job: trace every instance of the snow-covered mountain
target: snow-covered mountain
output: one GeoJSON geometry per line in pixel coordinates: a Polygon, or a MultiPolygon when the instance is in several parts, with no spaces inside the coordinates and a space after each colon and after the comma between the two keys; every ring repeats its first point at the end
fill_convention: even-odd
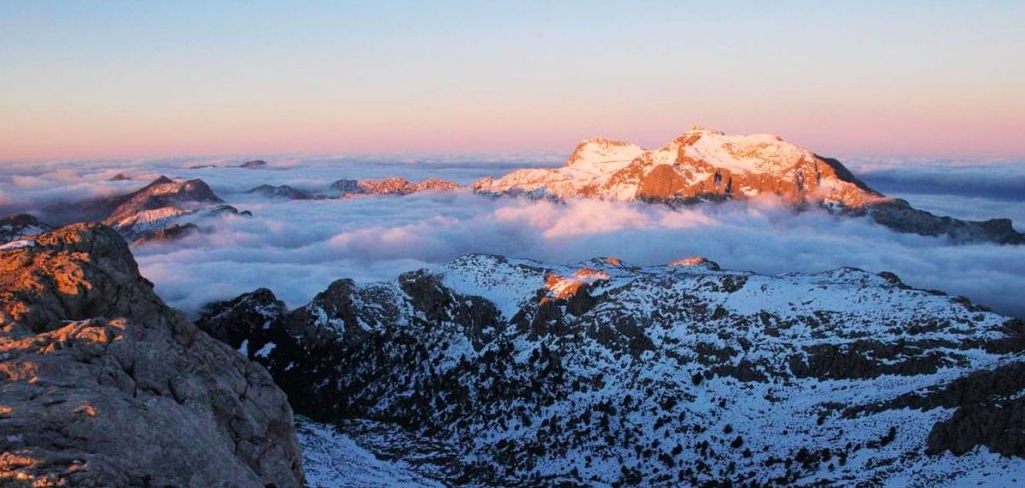
{"type": "Polygon", "coordinates": [[[814,201],[851,207],[861,206],[881,200],[883,196],[868,188],[834,160],[823,158],[774,136],[766,135],[728,135],[717,131],[693,128],[659,149],[649,151],[630,143],[606,140],[601,138],[581,141],[562,168],[519,170],[497,179],[486,178],[477,182],[474,187],[481,192],[536,192],[557,197],[592,197],[622,200],[642,199],[669,200],[747,198],[766,193],[776,194],[792,202],[814,201]]]}
{"type": "Polygon", "coordinates": [[[935,236],[946,236],[955,242],[995,242],[1003,244],[1024,244],[1025,237],[1015,231],[1008,219],[994,219],[982,222],[964,221],[937,216],[913,208],[905,201],[887,197],[871,189],[835,159],[823,157],[771,135],[731,135],[708,129],[692,128],[661,148],[646,150],[634,144],[598,138],[580,142],[563,167],[518,170],[498,178],[484,178],[474,183],[473,188],[482,194],[521,194],[536,198],[594,198],[618,200],[637,200],[681,204],[751,198],[761,195],[774,195],[793,205],[818,205],[838,213],[869,216],[878,222],[897,231],[935,236]]]}
{"type": "Polygon", "coordinates": [[[83,204],[83,212],[102,216],[102,222],[112,227],[130,241],[139,244],[155,240],[175,239],[200,230],[199,222],[208,217],[227,214],[249,215],[249,212],[239,212],[235,207],[228,205],[201,179],[175,180],[161,176],[137,191],[127,194],[83,204]]]}
{"type": "MultiPolygon", "coordinates": [[[[613,258],[594,259],[571,267],[486,255],[467,255],[449,264],[405,274],[393,283],[363,284],[339,279],[306,306],[290,311],[265,288],[208,307],[196,325],[267,366],[298,414],[337,424],[365,448],[425,475],[452,485],[667,486],[955,486],[983,480],[994,485],[1025,483],[1025,395],[1025,325],[975,306],[966,299],[907,287],[895,275],[842,268],[815,274],[762,275],[721,269],[708,259],[688,258],[664,266],[634,267],[613,258]]],[[[331,453],[316,458],[329,465],[307,471],[330,473],[331,453]]]]}

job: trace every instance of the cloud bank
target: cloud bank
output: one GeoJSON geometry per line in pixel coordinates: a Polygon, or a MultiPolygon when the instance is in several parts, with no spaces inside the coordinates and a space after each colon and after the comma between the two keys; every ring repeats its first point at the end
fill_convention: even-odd
{"type": "MultiPolygon", "coordinates": [[[[1025,247],[987,245],[947,246],[941,239],[897,234],[866,219],[838,218],[821,211],[792,212],[771,199],[691,207],[679,210],[648,204],[575,200],[565,204],[509,198],[491,199],[467,191],[316,201],[274,201],[240,192],[260,184],[286,184],[310,190],[324,189],[335,179],[398,176],[416,179],[434,176],[465,182],[529,165],[553,165],[560,157],[489,159],[475,157],[382,159],[369,158],[272,161],[269,169],[209,168],[187,169],[204,161],[182,160],[118,163],[60,164],[18,172],[6,167],[0,178],[0,205],[40,207],[42,203],[84,195],[104,195],[137,188],[157,174],[206,180],[230,204],[253,212],[254,218],[225,216],[211,222],[215,232],[191,236],[181,241],[137,247],[134,251],[143,273],[167,302],[192,314],[208,301],[229,298],[258,287],[269,287],[292,307],[304,304],[336,278],[351,278],[361,281],[391,280],[401,272],[448,261],[464,253],[493,253],[555,263],[573,263],[599,256],[614,256],[634,265],[658,265],[691,255],[702,255],[726,267],[771,274],[821,271],[844,266],[897,273],[908,285],[967,296],[1004,314],[1025,316],[1025,247]],[[126,182],[105,181],[120,171],[139,179],[126,182]]],[[[903,192],[886,191],[933,210],[946,207],[959,217],[984,218],[1005,215],[998,210],[1014,209],[1014,199],[988,197],[979,178],[978,191],[970,195],[917,192],[928,182],[941,181],[919,164],[889,165],[889,172],[898,172],[909,190],[903,192]],[[965,216],[972,208],[996,214],[965,216]]],[[[872,183],[877,168],[854,165],[855,172],[872,183]]],[[[999,170],[1012,175],[1022,167],[1006,165],[999,170]]],[[[231,159],[218,164],[237,164],[231,159]]]]}
{"type": "Polygon", "coordinates": [[[182,242],[138,248],[136,252],[144,274],[156,283],[158,292],[172,304],[191,312],[213,298],[228,298],[260,286],[271,288],[292,307],[303,304],[337,278],[350,277],[360,281],[391,280],[401,272],[448,261],[464,253],[493,253],[555,263],[573,263],[599,256],[614,256],[634,265],[659,265],[690,255],[703,255],[728,268],[775,274],[795,271],[814,272],[850,265],[875,272],[894,271],[912,286],[968,296],[1005,314],[1025,315],[1020,298],[1025,292],[1025,248],[989,245],[947,246],[940,239],[896,234],[868,220],[839,218],[817,210],[796,214],[771,200],[692,207],[676,211],[664,207],[633,203],[578,200],[560,204],[519,199],[492,199],[465,192],[397,197],[370,197],[338,201],[265,203],[246,206],[258,217],[222,219],[215,233],[194,236],[182,242]]]}

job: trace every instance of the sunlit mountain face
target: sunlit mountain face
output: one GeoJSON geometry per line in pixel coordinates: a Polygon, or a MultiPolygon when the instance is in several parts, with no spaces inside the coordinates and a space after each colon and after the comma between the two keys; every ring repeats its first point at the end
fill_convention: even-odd
{"type": "MultiPolygon", "coordinates": [[[[840,266],[895,272],[912,285],[966,296],[1006,314],[1025,315],[1019,296],[1023,292],[1021,248],[983,242],[951,246],[949,237],[897,232],[867,217],[842,218],[821,204],[794,211],[793,196],[776,199],[771,191],[750,199],[739,182],[733,199],[722,198],[728,181],[723,174],[747,163],[736,161],[719,174],[720,186],[714,186],[716,171],[703,166],[711,193],[708,204],[669,198],[659,202],[633,200],[640,183],[607,193],[608,199],[561,195],[562,189],[610,180],[639,155],[655,183],[659,172],[638,146],[615,161],[598,153],[584,159],[592,145],[586,140],[570,156],[551,154],[516,156],[429,156],[334,158],[266,158],[267,166],[239,167],[251,158],[146,160],[117,162],[74,162],[5,166],[0,185],[4,213],[30,212],[50,226],[74,221],[84,216],[117,224],[106,205],[165,176],[179,182],[201,180],[221,202],[195,201],[127,214],[143,235],[151,220],[176,240],[131,235],[128,239],[150,242],[132,248],[145,274],[168,302],[193,314],[208,300],[227,298],[258,287],[271,287],[291,306],[301,305],[338,276],[364,281],[391,279],[400,273],[470,253],[492,253],[558,263],[575,262],[601,255],[617,256],[640,265],[663,264],[688,255],[703,254],[728,267],[766,273],[813,272],[840,266]],[[525,175],[540,175],[541,180],[500,197],[491,190],[525,175]],[[545,177],[558,182],[542,189],[545,177]]],[[[1025,203],[1014,190],[1025,182],[1025,166],[1015,161],[910,160],[855,158],[842,160],[853,177],[875,193],[906,200],[914,207],[942,216],[978,221],[1007,216],[1019,232],[1025,219],[1025,203]]],[[[795,156],[790,166],[823,157],[768,136],[749,140],[753,148],[772,142],[795,156]]],[[[676,164],[679,140],[647,153],[676,164]]],[[[695,185],[686,184],[685,198],[696,197],[695,185]]],[[[859,194],[877,197],[843,181],[859,194]]],[[[794,173],[776,179],[796,181],[794,173]]],[[[709,151],[698,142],[694,151],[709,151]]]]}
{"type": "Polygon", "coordinates": [[[1020,418],[1025,327],[1025,237],[1020,233],[1025,201],[1015,190],[1025,181],[1025,165],[1012,161],[836,159],[767,135],[734,135],[695,127],[655,149],[603,138],[581,141],[569,155],[246,158],[55,162],[4,166],[0,179],[3,337],[6,415],[12,430],[2,445],[25,462],[0,457],[0,475],[51,483],[92,483],[109,474],[176,485],[184,457],[166,457],[116,441],[101,448],[138,463],[119,465],[102,456],[84,456],[85,470],[55,452],[67,445],[88,451],[122,413],[146,404],[126,430],[157,421],[227,439],[194,446],[180,438],[130,434],[126,438],[217,460],[189,481],[213,482],[221,475],[255,485],[308,486],[684,486],[863,485],[956,486],[987,482],[1014,486],[1023,466],[1020,418]],[[55,423],[85,422],[76,435],[42,436],[35,427],[43,396],[55,423]],[[68,375],[92,378],[85,383],[61,382],[68,375]]]}

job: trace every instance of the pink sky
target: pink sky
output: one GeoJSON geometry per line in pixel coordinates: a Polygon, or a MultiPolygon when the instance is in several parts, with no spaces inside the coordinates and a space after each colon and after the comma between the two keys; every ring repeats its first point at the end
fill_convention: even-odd
{"type": "Polygon", "coordinates": [[[857,5],[786,3],[771,5],[538,3],[533,5],[396,3],[322,5],[305,7],[187,4],[173,7],[147,4],[94,5],[35,2],[0,6],[0,44],[14,48],[0,51],[0,161],[15,160],[205,155],[335,154],[361,152],[570,152],[579,139],[602,136],[656,147],[694,124],[735,133],[772,133],[822,154],[849,155],[1025,157],[1025,63],[1017,62],[1025,48],[1025,8],[1021,2],[932,2],[928,11],[913,5],[866,1],[857,5]]]}

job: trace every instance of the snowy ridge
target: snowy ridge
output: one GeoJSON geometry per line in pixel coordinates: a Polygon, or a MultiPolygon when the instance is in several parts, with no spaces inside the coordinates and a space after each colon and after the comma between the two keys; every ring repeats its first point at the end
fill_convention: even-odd
{"type": "Polygon", "coordinates": [[[486,177],[472,184],[474,191],[488,196],[509,195],[560,201],[571,198],[586,198],[627,201],[634,200],[680,205],[762,197],[776,198],[792,208],[801,209],[814,205],[832,213],[854,216],[865,216],[897,232],[946,237],[952,244],[992,242],[1002,244],[1025,244],[1025,235],[1017,233],[1009,219],[992,219],[985,221],[967,221],[938,216],[913,208],[904,200],[887,197],[869,188],[837,160],[824,157],[768,134],[735,135],[694,127],[660,148],[648,151],[629,143],[597,139],[581,142],[563,167],[522,169],[497,177],[486,177]]]}
{"type": "MultiPolygon", "coordinates": [[[[571,484],[593,486],[702,486],[725,480],[754,486],[775,485],[957,486],[985,472],[1000,479],[1013,479],[1025,466],[1021,457],[994,459],[992,452],[1015,455],[1016,430],[987,431],[986,425],[958,426],[978,410],[1014,411],[1006,402],[1021,402],[1025,391],[1025,326],[979,308],[958,297],[908,288],[896,276],[843,268],[818,273],[769,276],[723,269],[703,258],[687,258],[665,266],[635,267],[610,257],[565,266],[487,255],[466,255],[448,264],[404,275],[395,283],[361,285],[340,279],[307,306],[280,315],[272,330],[274,347],[257,360],[265,364],[293,400],[297,412],[321,418],[384,420],[435,447],[350,433],[357,442],[408,461],[413,470],[439,475],[449,484],[571,484]],[[967,428],[986,434],[976,438],[948,437],[946,431],[967,428]],[[451,452],[444,460],[423,460],[414,451],[451,452]],[[1001,381],[977,381],[980,373],[1001,381]]],[[[230,320],[200,322],[205,331],[230,329],[230,320]]],[[[249,352],[262,351],[268,339],[251,336],[249,352]]]]}
{"type": "Polygon", "coordinates": [[[138,191],[102,202],[92,204],[100,207],[107,206],[112,207],[103,222],[116,230],[129,241],[138,244],[156,240],[167,240],[180,238],[199,229],[198,223],[207,218],[227,214],[248,216],[248,212],[240,212],[220,199],[204,181],[198,179],[174,181],[167,177],[161,176],[138,191]]]}
{"type": "Polygon", "coordinates": [[[307,419],[297,418],[297,436],[303,448],[303,458],[307,485],[313,488],[387,488],[400,486],[412,488],[441,488],[445,485],[418,474],[402,461],[391,463],[379,459],[371,452],[361,447],[349,437],[329,425],[321,424],[307,419]]]}
{"type": "Polygon", "coordinates": [[[654,152],[632,144],[598,139],[581,142],[563,167],[551,169],[529,169],[516,171],[500,178],[486,178],[475,183],[474,188],[483,194],[524,193],[536,196],[545,195],[558,198],[579,197],[625,200],[640,199],[680,200],[708,197],[747,198],[763,194],[774,194],[795,202],[827,202],[857,207],[881,200],[882,196],[852,178],[845,169],[835,169],[831,162],[772,135],[727,135],[722,132],[693,128],[654,152]]]}

